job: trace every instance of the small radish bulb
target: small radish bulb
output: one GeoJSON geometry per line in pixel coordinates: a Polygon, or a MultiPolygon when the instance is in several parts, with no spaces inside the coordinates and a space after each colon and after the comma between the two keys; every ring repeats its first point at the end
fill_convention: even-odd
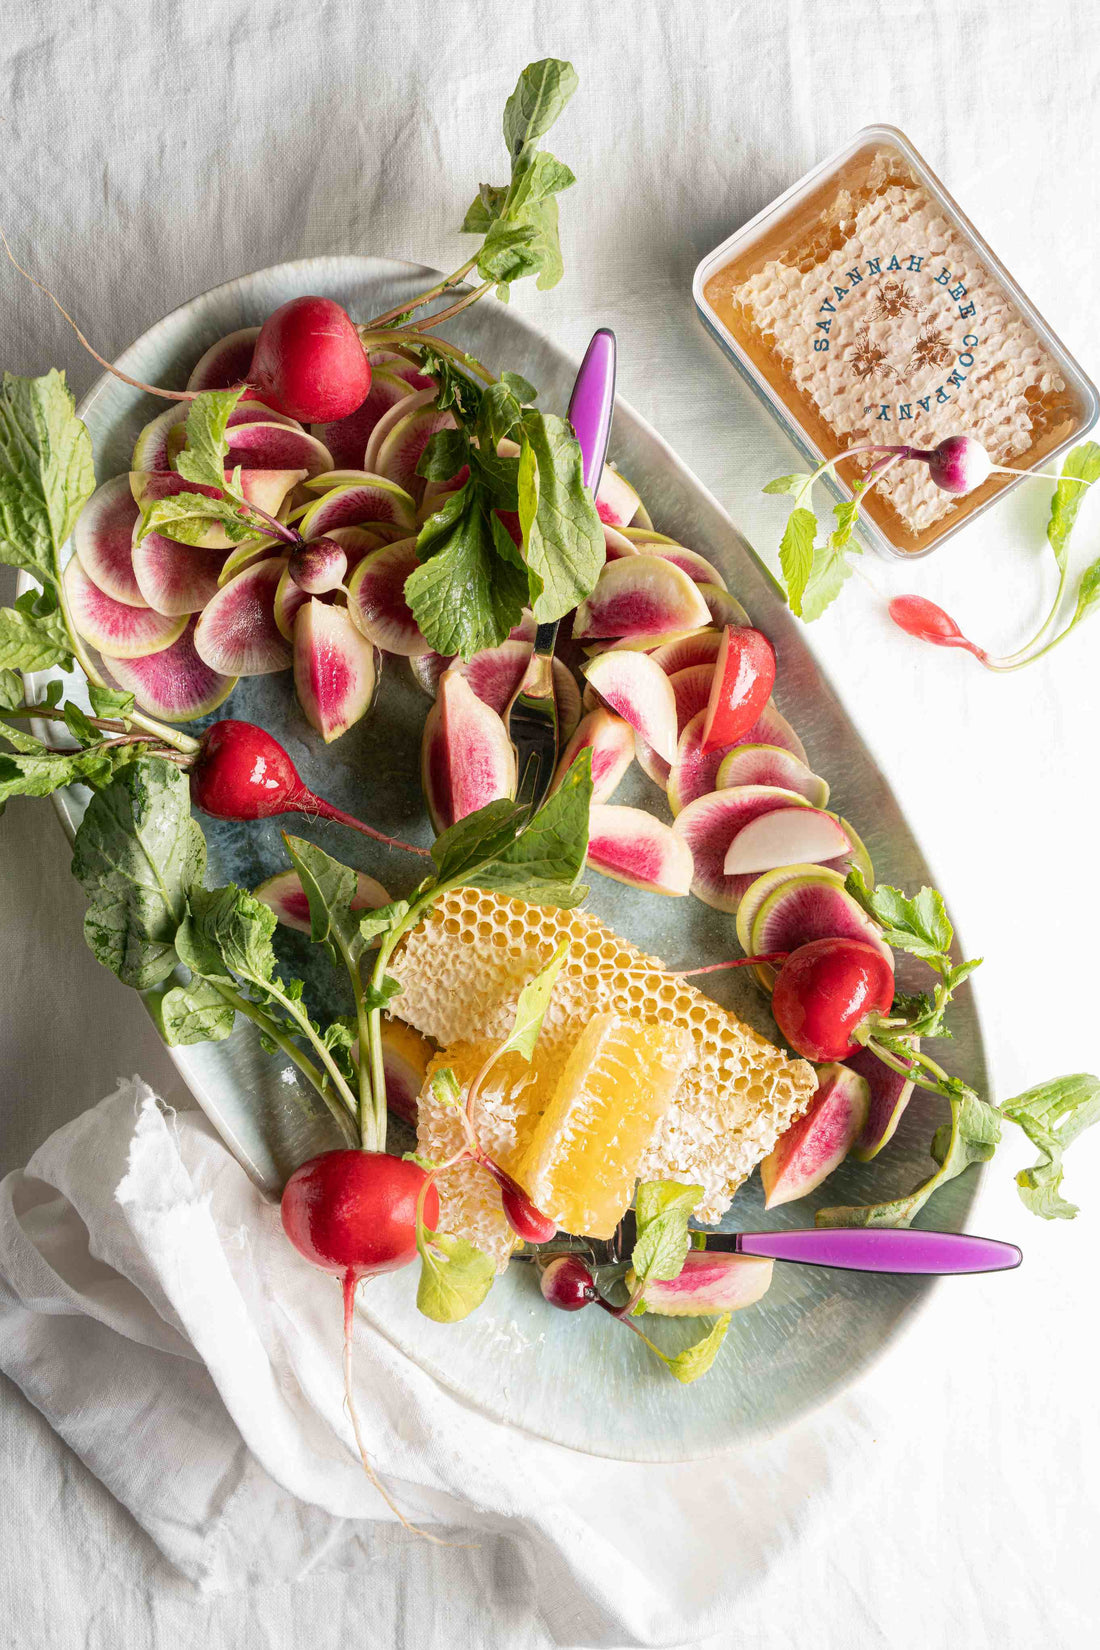
{"type": "Polygon", "coordinates": [[[511,1227],[524,1241],[537,1244],[549,1241],[557,1234],[557,1224],[539,1211],[523,1189],[516,1181],[491,1160],[485,1159],[484,1166],[500,1187],[502,1208],[511,1227]]]}
{"type": "Polygon", "coordinates": [[[578,1255],[563,1255],[553,1259],[541,1269],[540,1288],[544,1298],[551,1305],[565,1311],[575,1311],[599,1299],[592,1275],[578,1255]]]}
{"type": "Polygon", "coordinates": [[[877,947],[859,939],[825,938],[808,943],[791,952],[779,970],[773,994],[772,1011],[780,1031],[797,1053],[816,1063],[840,1061],[860,1047],[857,1034],[876,1018],[889,1012],[894,998],[894,973],[890,962],[877,947]]]}
{"type": "Polygon", "coordinates": [[[983,661],[988,657],[985,651],[965,637],[954,620],[941,608],[927,599],[913,595],[902,595],[891,600],[888,607],[890,617],[899,628],[918,639],[940,646],[964,649],[983,661]]]}
{"type": "Polygon", "coordinates": [[[936,447],[921,456],[925,458],[931,479],[942,490],[958,495],[970,493],[982,484],[992,472],[993,464],[986,450],[972,437],[962,435],[947,438],[936,447]]]}
{"type": "Polygon", "coordinates": [[[343,547],[331,539],[321,538],[295,547],[290,554],[287,567],[290,577],[299,588],[311,595],[323,595],[341,586],[347,571],[347,558],[343,547]]]}

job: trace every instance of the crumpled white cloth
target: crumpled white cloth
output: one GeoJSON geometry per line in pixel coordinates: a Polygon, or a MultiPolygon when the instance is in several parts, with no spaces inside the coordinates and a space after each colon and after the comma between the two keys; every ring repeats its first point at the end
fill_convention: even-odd
{"type": "MultiPolygon", "coordinates": [[[[0,1365],[179,1568],[207,1591],[303,1574],[337,1543],[341,1520],[393,1521],[358,1461],[343,1401],[339,1286],[303,1262],[282,1235],[277,1208],[264,1200],[198,1112],[168,1112],[136,1077],[54,1135],[0,1187],[0,1365]]],[[[519,1566],[528,1598],[555,1642],[568,1645],[671,1644],[715,1631],[767,1572],[771,1556],[802,1541],[831,1509],[849,1508],[866,1478],[875,1411],[847,1400],[769,1444],[700,1463],[653,1467],[596,1460],[503,1427],[452,1396],[360,1319],[354,1345],[356,1401],[375,1465],[407,1516],[465,1548],[457,1554],[466,1570],[482,1570],[487,1600],[494,1594],[500,1562],[519,1566]]]]}

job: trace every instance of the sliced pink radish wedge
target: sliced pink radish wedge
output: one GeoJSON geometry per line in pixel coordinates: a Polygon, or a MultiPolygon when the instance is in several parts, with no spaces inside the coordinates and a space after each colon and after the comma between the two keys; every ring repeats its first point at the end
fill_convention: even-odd
{"type": "Polygon", "coordinates": [[[272,537],[244,539],[226,555],[218,576],[218,587],[225,585],[240,572],[260,560],[268,558],[274,554],[286,553],[287,546],[284,540],[272,537]]]}
{"type": "Polygon", "coordinates": [[[369,356],[373,369],[376,363],[379,369],[391,373],[406,382],[412,390],[438,389],[437,381],[430,374],[426,374],[421,370],[420,363],[411,352],[407,353],[399,349],[390,351],[386,350],[372,351],[369,356]]]}
{"type": "MultiPolygon", "coordinates": [[[[311,932],[309,901],[298,875],[294,870],[285,870],[268,878],[253,890],[254,897],[271,908],[281,925],[307,934],[311,932]]],[[[364,872],[357,871],[358,886],[350,904],[351,911],[379,909],[390,902],[390,896],[382,885],[364,872]]]]}
{"type": "MultiPolygon", "coordinates": [[[[877,924],[868,916],[835,876],[823,868],[787,878],[771,891],[760,905],[752,924],[750,936],[751,955],[793,950],[814,940],[833,937],[860,939],[874,946],[892,965],[894,957],[877,924]]],[[[722,792],[717,794],[727,796],[737,792],[722,792]]]]}
{"type": "Polygon", "coordinates": [[[709,612],[693,581],[677,567],[657,556],[634,554],[606,563],[590,596],[578,605],[573,620],[573,638],[578,641],[607,637],[632,638],[694,628],[709,622],[709,612]]]}
{"type": "Polygon", "coordinates": [[[501,717],[480,700],[461,673],[449,670],[440,679],[438,699],[425,724],[422,745],[422,782],[430,815],[437,833],[495,800],[515,796],[515,753],[501,717]]]}
{"type": "Polygon", "coordinates": [[[439,678],[452,662],[455,656],[444,656],[432,651],[418,656],[410,656],[408,661],[412,675],[418,687],[434,700],[437,695],[439,678]]]}
{"type": "Polygon", "coordinates": [[[605,653],[587,663],[583,673],[606,706],[627,721],[657,754],[671,762],[676,754],[676,710],[674,693],[668,678],[647,654],[639,652],[605,653]]]}
{"type": "Polygon", "coordinates": [[[371,523],[391,523],[411,532],[416,528],[416,505],[410,494],[385,477],[364,472],[359,479],[329,489],[306,510],[298,524],[302,537],[308,539],[326,536],[334,529],[371,523]]]}
{"type": "Polygon", "coordinates": [[[375,647],[353,626],[346,609],[312,597],[298,613],[294,623],[293,659],[296,694],[305,716],[327,744],[332,742],[360,720],[371,706],[378,680],[378,661],[375,647]]]}
{"type": "Polygon", "coordinates": [[[588,865],[604,874],[629,885],[667,896],[684,896],[690,891],[693,872],[692,855],[685,841],[675,835],[672,829],[639,808],[594,804],[590,810],[588,865]]]}
{"type": "Polygon", "coordinates": [[[813,808],[824,808],[829,800],[829,785],[811,772],[807,765],[790,751],[776,745],[760,744],[742,744],[732,748],[719,765],[714,788],[719,790],[742,784],[771,784],[795,791],[804,796],[813,808]]]}
{"type": "Polygon", "coordinates": [[[202,391],[235,387],[246,380],[253,356],[255,343],[260,331],[260,327],[249,327],[230,333],[209,348],[200,358],[192,372],[187,384],[187,389],[202,391]]]}
{"type": "Polygon", "coordinates": [[[170,616],[200,612],[218,590],[221,571],[226,558],[223,551],[185,545],[156,533],[150,533],[132,548],[132,564],[138,588],[149,606],[159,613],[170,616]]]}
{"type": "Polygon", "coordinates": [[[605,559],[609,562],[638,553],[635,545],[619,531],[605,523],[604,525],[605,559]]]}
{"type": "Polygon", "coordinates": [[[178,639],[162,650],[142,657],[109,660],[109,674],[118,687],[133,694],[139,708],[165,722],[182,723],[205,716],[226,701],[236,684],[237,678],[214,671],[199,658],[194,646],[195,619],[190,619],[178,639]]]}
{"type": "Polygon", "coordinates": [[[696,583],[702,586],[716,587],[723,590],[727,588],[725,579],[715,565],[698,553],[679,544],[633,539],[635,546],[641,553],[660,556],[679,568],[696,583]]]}
{"type": "Polygon", "coordinates": [[[297,614],[310,598],[309,594],[291,577],[288,566],[284,568],[276,588],[273,605],[273,615],[277,629],[287,642],[292,644],[294,637],[294,625],[297,614]]]}
{"type": "Polygon", "coordinates": [[[405,584],[409,576],[420,564],[417,556],[415,538],[408,538],[371,552],[359,563],[348,585],[348,610],[353,621],[367,639],[386,651],[403,657],[412,657],[432,651],[418,627],[404,596],[405,584]]]}
{"type": "Polygon", "coordinates": [[[591,750],[592,802],[607,803],[630,766],[634,756],[635,736],[631,727],[623,719],[600,707],[584,717],[562,752],[552,789],[557,789],[580,753],[586,749],[591,750]]]}
{"type": "Polygon", "coordinates": [[[719,627],[733,626],[748,627],[750,623],[746,610],[724,587],[713,583],[700,582],[697,587],[708,608],[712,625],[719,627]]]}
{"type": "Polygon", "coordinates": [[[750,874],[758,875],[766,871],[794,864],[820,864],[837,858],[850,851],[851,841],[834,816],[815,808],[807,806],[799,808],[785,808],[757,817],[741,829],[731,843],[723,865],[724,875],[731,876],[750,874]]]}
{"type": "Polygon", "coordinates": [[[200,615],[194,637],[197,653],[211,668],[227,675],[250,676],[274,673],[291,667],[293,652],[274,621],[274,602],[279,580],[286,566],[286,557],[271,557],[248,567],[220,588],[200,615]]]}
{"type": "Polygon", "coordinates": [[[124,606],[143,607],[149,605],[136,579],[131,554],[132,536],[140,513],[131,491],[128,475],[113,478],[98,488],[81,511],[73,535],[74,550],[85,573],[100,590],[124,606]]]}
{"type": "Polygon", "coordinates": [[[864,1077],[842,1064],[827,1064],[817,1068],[819,1088],[808,1110],[788,1128],[759,1167],[767,1209],[807,1196],[841,1164],[868,1121],[869,1089],[864,1077]]]}
{"type": "Polygon", "coordinates": [[[334,469],[332,456],[327,448],[316,438],[299,429],[293,429],[274,421],[241,423],[229,429],[229,446],[226,458],[226,468],[231,470],[239,466],[249,470],[303,470],[307,476],[315,476],[334,469]]]}
{"type": "MultiPolygon", "coordinates": [[[[746,955],[752,955],[751,942],[753,923],[764,901],[778,888],[784,884],[807,876],[813,879],[816,885],[843,889],[845,879],[829,867],[801,864],[796,864],[763,873],[754,879],[744,893],[739,903],[736,918],[736,929],[738,941],[746,955]]],[[[769,989],[775,971],[770,969],[766,983],[769,989]]]]}
{"type": "MultiPolygon", "coordinates": [[[[465,677],[478,697],[502,717],[520,684],[533,650],[531,641],[510,640],[495,648],[483,650],[468,661],[455,660],[451,668],[465,677]]],[[[573,677],[562,661],[556,658],[553,662],[553,676],[561,740],[568,740],[577,726],[581,713],[580,695],[573,677]]],[[[527,627],[521,623],[512,634],[527,627]]]]}
{"type": "MultiPolygon", "coordinates": [[[[706,904],[717,910],[733,912],[752,877],[728,877],[722,868],[728,848],[738,833],[756,817],[782,807],[806,807],[805,800],[795,793],[768,786],[743,786],[702,796],[689,804],[676,817],[672,829],[691,849],[695,868],[691,891],[706,904]]],[[[788,949],[777,945],[766,948],[771,950],[788,949]]]]}
{"type": "Polygon", "coordinates": [[[411,414],[434,405],[437,393],[434,387],[428,387],[396,401],[378,420],[370,434],[362,461],[364,469],[373,473],[378,473],[378,458],[383,444],[398,423],[411,414]]]}
{"type": "Polygon", "coordinates": [[[678,733],[682,733],[688,722],[701,711],[705,710],[709,697],[713,668],[709,663],[688,667],[668,676],[676,699],[678,733]]]}
{"type": "Polygon", "coordinates": [[[721,634],[713,629],[704,627],[679,640],[662,644],[653,654],[655,661],[671,676],[682,670],[706,664],[713,666],[721,643],[721,634]]]}
{"type": "Polygon", "coordinates": [[[172,468],[172,460],[183,438],[181,429],[189,410],[189,403],[183,402],[171,405],[143,428],[136,439],[131,464],[132,471],[166,471],[172,468]],[[172,439],[177,434],[180,440],[172,439]]]}
{"type": "Polygon", "coordinates": [[[398,420],[378,449],[376,461],[379,473],[393,481],[418,501],[424,493],[425,480],[417,474],[417,467],[424,450],[432,436],[442,430],[454,428],[456,421],[452,412],[430,405],[408,413],[398,420]]]}
{"type": "Polygon", "coordinates": [[[871,1161],[892,1138],[913,1092],[913,1080],[887,1067],[870,1050],[862,1049],[844,1059],[844,1063],[867,1081],[870,1098],[867,1120],[852,1149],[852,1155],[860,1162],[871,1161]]]}
{"type": "Polygon", "coordinates": [[[399,402],[412,395],[412,388],[404,377],[383,367],[372,371],[371,388],[365,400],[357,411],[336,422],[312,426],[312,434],[330,450],[335,468],[358,468],[363,466],[367,443],[373,430],[381,417],[399,402]]]}
{"type": "Polygon", "coordinates": [[[627,526],[635,520],[641,508],[641,501],[634,487],[610,465],[605,464],[596,496],[597,511],[605,524],[615,527],[627,526]]]}
{"type": "Polygon", "coordinates": [[[81,637],[107,658],[135,658],[154,653],[171,645],[182,634],[187,622],[185,615],[175,619],[158,614],[148,607],[137,607],[118,602],[98,588],[84,571],[77,557],[73,555],[66,566],[63,577],[65,598],[74,628],[81,637]]]}

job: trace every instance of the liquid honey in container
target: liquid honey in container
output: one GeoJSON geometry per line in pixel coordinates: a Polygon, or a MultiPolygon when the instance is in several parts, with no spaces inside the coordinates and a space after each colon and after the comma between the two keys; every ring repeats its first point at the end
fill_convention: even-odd
{"type": "MultiPolygon", "coordinates": [[[[931,448],[948,435],[969,434],[984,446],[994,463],[1021,472],[1046,468],[1096,420],[1097,392],[902,133],[882,126],[868,128],[700,262],[693,293],[704,322],[750,383],[779,416],[806,457],[817,462],[870,442],[931,448]]],[[[879,547],[903,556],[928,552],[1015,482],[998,474],[963,498],[937,489],[921,463],[899,463],[890,467],[864,498],[865,531],[879,547]]],[[[874,459],[867,454],[838,466],[842,497],[874,459]]]]}

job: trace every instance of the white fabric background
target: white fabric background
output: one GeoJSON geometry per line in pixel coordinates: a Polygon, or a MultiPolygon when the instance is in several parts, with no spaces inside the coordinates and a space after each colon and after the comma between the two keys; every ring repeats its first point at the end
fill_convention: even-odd
{"type": "MultiPolygon", "coordinates": [[[[1096,342],[1100,23],[1093,5],[911,0],[846,7],[741,3],[367,4],[229,0],[171,8],[8,1],[0,44],[4,228],[111,355],[177,302],[244,270],[312,252],[370,250],[450,266],[463,256],[455,225],[477,180],[500,172],[499,108],[521,65],[548,52],[573,58],[583,85],[553,144],[582,180],[563,208],[567,279],[550,295],[517,292],[515,301],[579,355],[593,324],[611,323],[620,335],[621,389],[681,452],[762,550],[776,544],[783,505],[759,497],[760,482],[791,467],[791,448],[701,331],[688,292],[696,259],[859,125],[887,119],[910,134],[1087,369],[1100,371],[1096,342]]],[[[1094,1261],[1100,1205],[1100,1141],[1075,1148],[1069,1188],[1085,1209],[1074,1227],[1042,1227],[1014,1199],[1012,1150],[990,1175],[978,1225],[1026,1246],[1020,1274],[943,1286],[904,1342],[842,1403],[875,1429],[882,1455],[849,1508],[773,1554],[713,1645],[745,1647],[1081,1647],[1095,1642],[1100,1606],[1094,1554],[1100,1524],[1094,1261]]],[[[1095,994],[1096,635],[1086,632],[1032,671],[991,679],[964,657],[918,649],[885,623],[879,591],[913,588],[940,599],[981,638],[1012,645],[1035,625],[1045,488],[1017,494],[938,556],[906,573],[874,560],[812,634],[828,672],[884,764],[971,942],[987,955],[978,986],[999,1094],[1100,1060],[1095,994]]],[[[0,1421],[5,1529],[0,1564],[10,1642],[36,1646],[283,1645],[491,1645],[543,1650],[524,1554],[503,1539],[471,1565],[468,1555],[344,1526],[319,1545],[317,1572],[291,1587],[256,1584],[217,1599],[197,1599],[17,1393],[6,1387],[0,1421]]],[[[81,901],[47,807],[14,804],[0,823],[0,978],[4,985],[3,1165],[21,1163],[48,1133],[137,1069],[170,1101],[187,1101],[136,1000],[97,968],[79,940],[81,901]]],[[[43,299],[3,278],[0,365],[25,373],[64,364],[81,392],[94,371],[43,299]]],[[[1100,506],[1082,513],[1079,554],[1098,552],[1100,506]]]]}

